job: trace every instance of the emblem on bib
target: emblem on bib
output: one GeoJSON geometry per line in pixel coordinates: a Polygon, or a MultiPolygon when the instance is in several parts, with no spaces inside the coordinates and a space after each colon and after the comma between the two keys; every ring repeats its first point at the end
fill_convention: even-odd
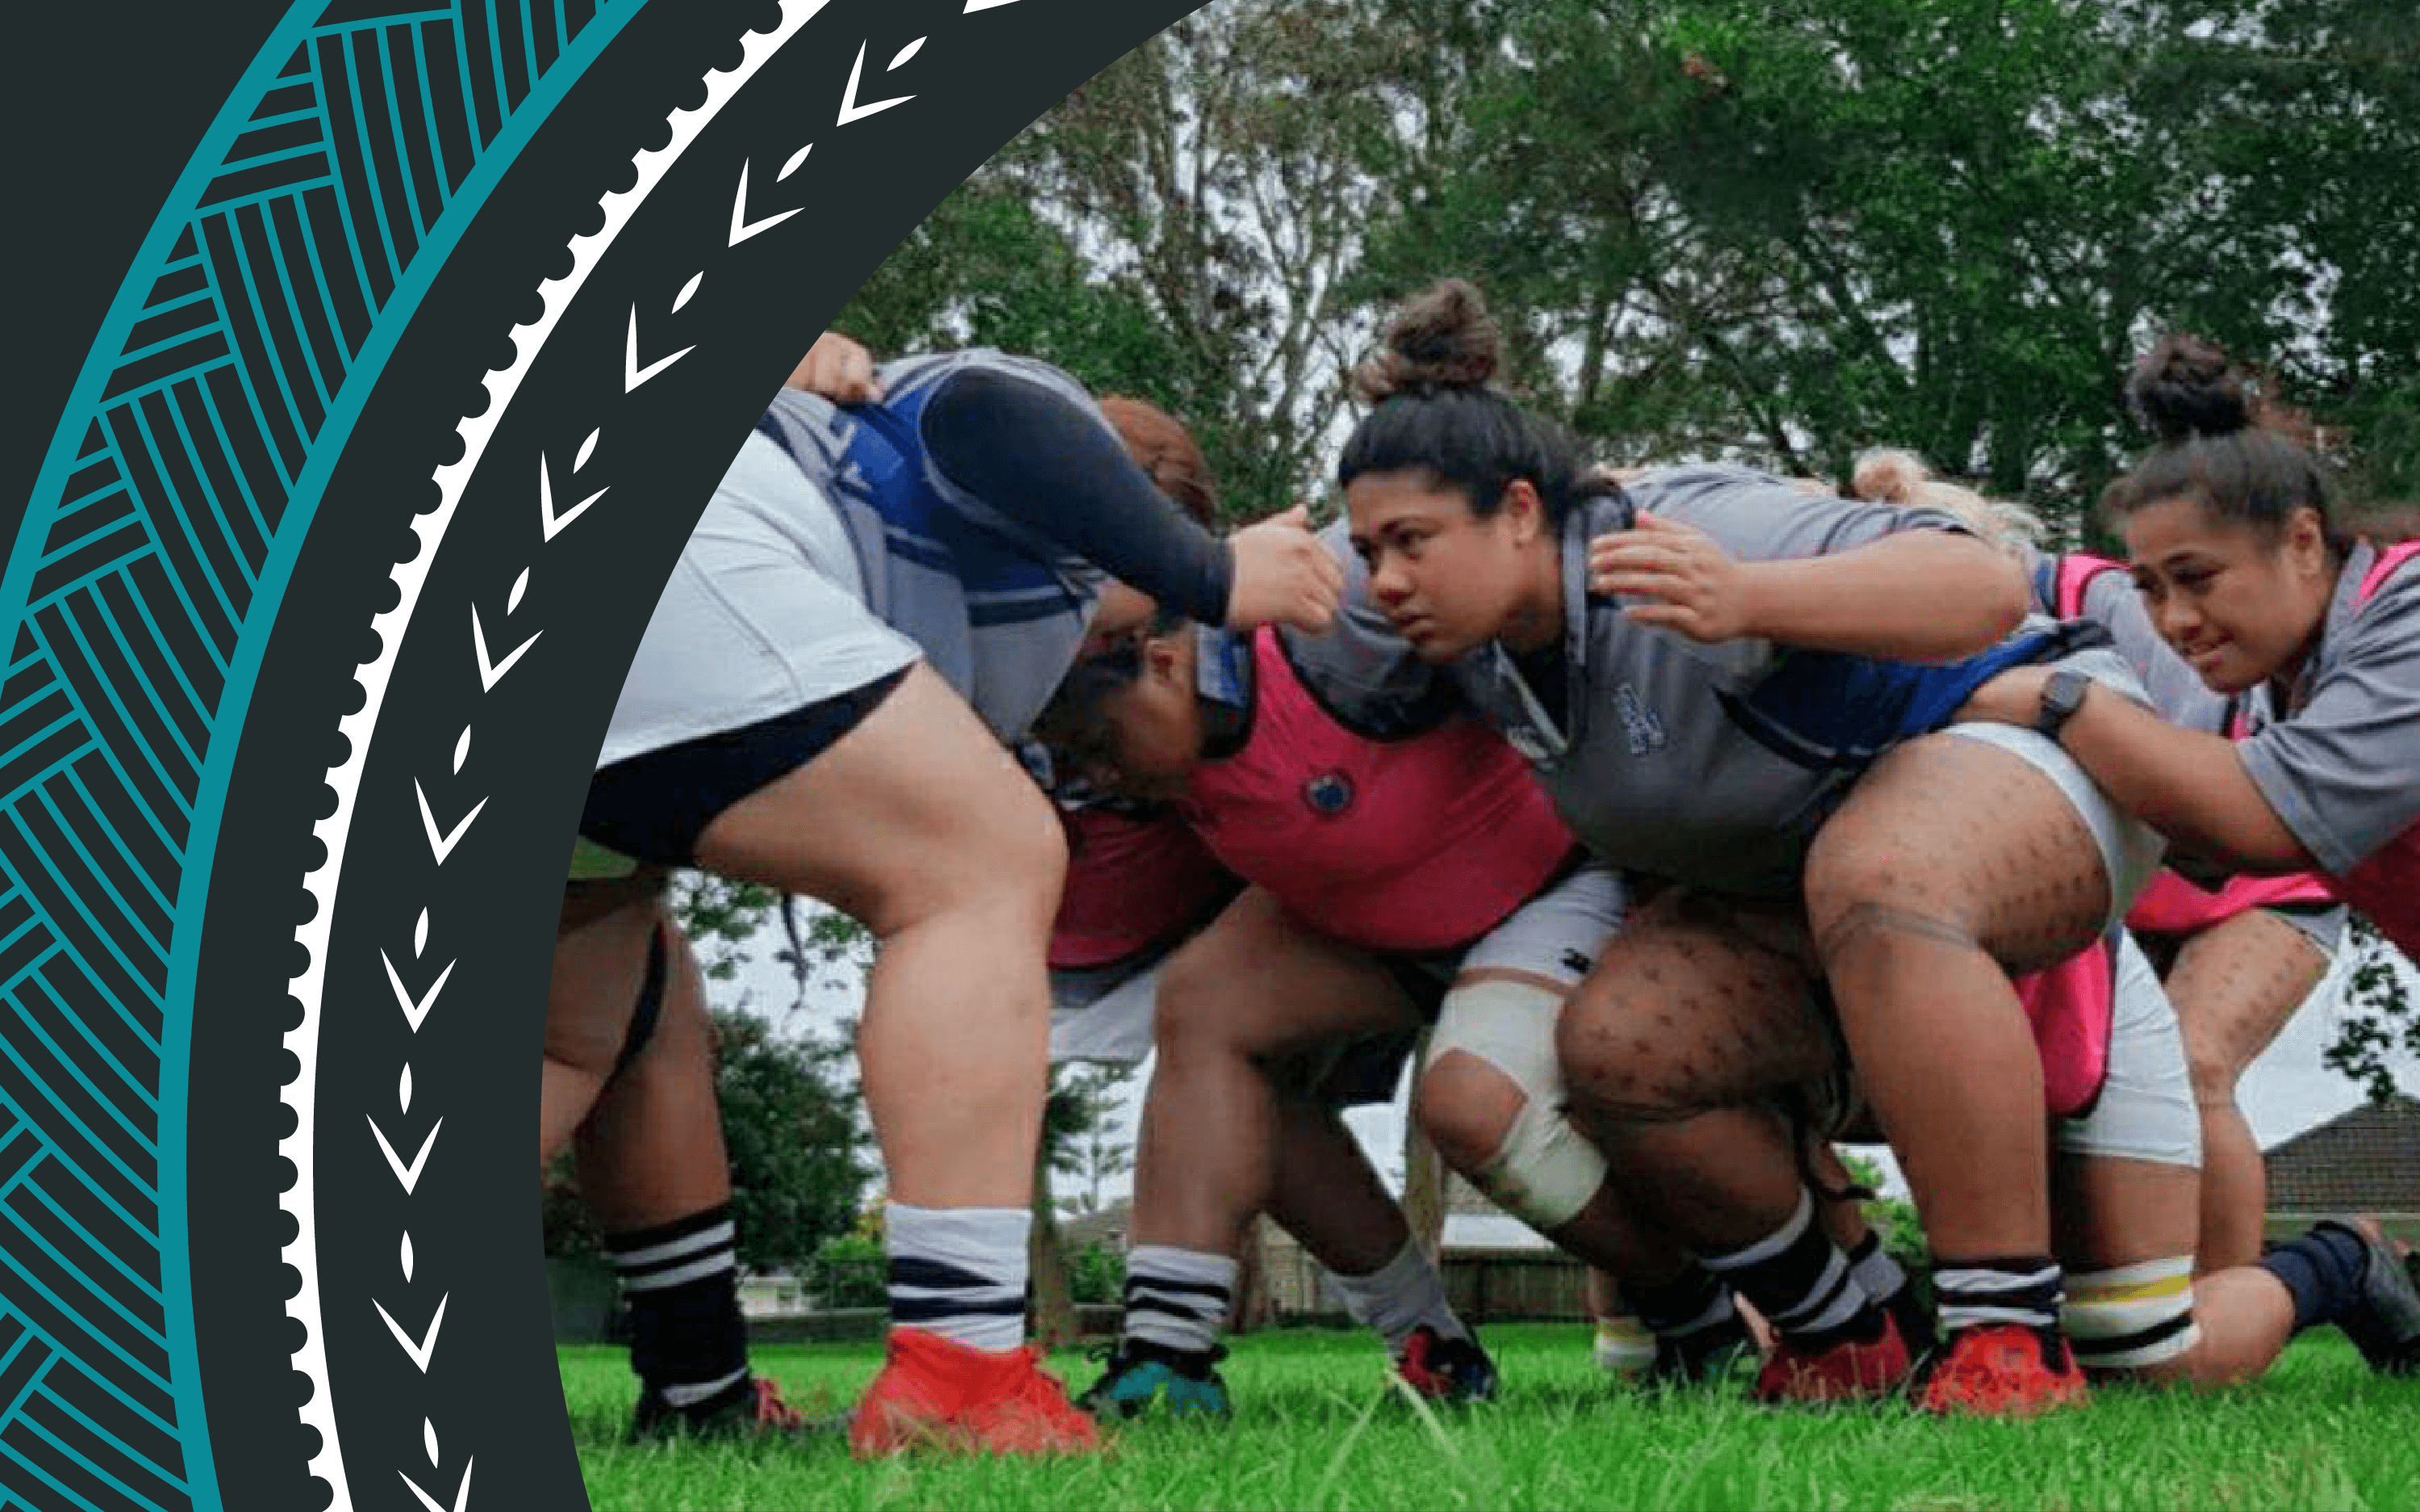
{"type": "Polygon", "coordinates": [[[1302,791],[1303,801],[1315,813],[1325,817],[1337,817],[1351,806],[1356,794],[1350,777],[1340,771],[1328,771],[1312,778],[1304,784],[1302,791]]]}

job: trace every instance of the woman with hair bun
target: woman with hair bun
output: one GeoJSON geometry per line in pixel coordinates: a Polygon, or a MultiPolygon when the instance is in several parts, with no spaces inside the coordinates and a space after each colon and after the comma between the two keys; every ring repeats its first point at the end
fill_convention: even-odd
{"type": "MultiPolygon", "coordinates": [[[[2245,740],[2179,732],[2142,712],[2090,699],[2069,722],[2065,744],[2112,792],[2186,853],[2224,868],[2262,874],[2315,868],[2407,954],[2420,950],[2420,573],[2413,543],[2363,537],[2341,520],[2300,420],[2270,404],[2222,351],[2190,337],[2168,336],[2138,365],[2131,395],[2162,441],[2102,497],[2103,512],[2125,535],[2133,578],[2159,634],[2215,694],[2246,699],[2257,726],[2245,740]]],[[[2018,671],[1985,686],[1970,709],[1976,717],[2024,722],[2040,707],[2040,677],[2018,671]]]]}
{"type": "MultiPolygon", "coordinates": [[[[2268,399],[2260,382],[2211,344],[2170,334],[2136,365],[2130,396],[2161,440],[2102,496],[2103,514],[2121,532],[2149,624],[2213,694],[2241,702],[2249,721],[2242,738],[2172,723],[2122,701],[2086,697],[2066,721],[2061,743],[2110,794],[2203,866],[2258,875],[2311,870],[2408,955],[2420,951],[2420,547],[2355,533],[2335,507],[2305,422],[2268,399]]],[[[2260,1259],[2289,1295],[2295,1326],[2332,1317],[2394,1288],[2395,1256],[2370,1232],[2326,1227],[2260,1259]]],[[[1984,686],[1964,714],[2019,724],[2037,718],[2045,694],[2039,673],[2014,670],[1984,686]]],[[[2372,1365],[2402,1372],[2420,1367],[2420,1309],[2361,1339],[2372,1365]]]]}
{"type": "Polygon", "coordinates": [[[1776,1326],[1780,1341],[1758,1385],[1767,1400],[1872,1396],[1898,1390],[1911,1365],[1902,1336],[1817,1226],[1793,1133],[1843,1127],[1847,1059],[1914,1186],[1934,1249],[1945,1344],[1921,1393],[1931,1410],[2001,1415],[2037,1412],[2082,1395],[2082,1381],[2058,1328],[2061,1273],[2052,1257],[2042,1067],[2009,975],[2071,958],[2110,930],[2156,858],[2157,841],[2099,794],[2045,733],[1971,726],[1930,735],[1998,667],[2055,660],[2064,688],[2087,676],[2141,696],[2116,657],[2024,618],[2026,593],[2018,564],[1943,513],[1808,496],[1783,480],[1732,467],[1659,469],[1623,488],[1585,467],[1569,440],[1491,387],[1496,336],[1475,289],[1450,281],[1404,309],[1362,380],[1373,409],[1347,444],[1338,469],[1376,605],[1530,762],[1576,835],[1609,864],[1677,883],[1632,915],[1562,1014],[1557,1040],[1573,1115],[1603,1148],[1640,1219],[1678,1235],[1776,1326]]]}

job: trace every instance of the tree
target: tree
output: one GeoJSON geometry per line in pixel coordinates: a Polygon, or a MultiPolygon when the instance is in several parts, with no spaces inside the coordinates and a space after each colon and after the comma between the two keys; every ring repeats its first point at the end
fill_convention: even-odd
{"type": "Polygon", "coordinates": [[[1056,1081],[1080,1113],[1080,1125],[1068,1133],[1063,1172],[1086,1184],[1083,1191],[1059,1200],[1070,1211],[1097,1212],[1102,1207],[1102,1184],[1133,1170],[1133,1148],[1124,1121],[1116,1113],[1132,1085],[1134,1072],[1130,1066],[1080,1065],[1063,1072],[1056,1081]]]}
{"type": "Polygon", "coordinates": [[[1054,1174],[1078,1174],[1082,1168],[1079,1149],[1094,1112],[1082,1097],[1057,1083],[1055,1075],[1045,1103],[1041,1134],[1035,1152],[1029,1256],[1035,1335],[1048,1348],[1070,1346],[1081,1334],[1075,1309],[1071,1273],[1052,1195],[1054,1174]]]}
{"type": "Polygon", "coordinates": [[[2323,1055],[2327,1064],[2362,1087],[2372,1103],[2386,1103],[2400,1091],[2390,1062],[2399,1047],[2404,1055],[2420,1056],[2420,1013],[2415,1013],[2406,986],[2412,964],[2365,919],[2355,918],[2343,948],[2356,952],[2333,1041],[2323,1055]]]}
{"type": "Polygon", "coordinates": [[[781,1032],[762,1018],[743,1011],[717,1009],[712,1014],[718,1041],[717,1090],[732,1170],[734,1211],[740,1263],[752,1271],[799,1266],[830,1239],[852,1230],[873,1173],[858,1086],[842,1069],[850,1057],[845,1045],[781,1032]]]}

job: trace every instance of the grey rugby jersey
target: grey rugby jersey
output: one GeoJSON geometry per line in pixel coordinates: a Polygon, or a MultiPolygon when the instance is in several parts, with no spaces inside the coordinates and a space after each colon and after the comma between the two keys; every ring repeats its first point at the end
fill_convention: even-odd
{"type": "Polygon", "coordinates": [[[2260,723],[2256,704],[2256,732],[2238,748],[2247,774],[2284,822],[2326,872],[2341,875],[2420,821],[2420,560],[2403,564],[2388,577],[2366,605],[2358,604],[2359,587],[2377,559],[2376,548],[2364,541],[2349,555],[2327,611],[2320,641],[2302,677],[2290,711],[2281,719],[2260,723]]]}
{"type": "MultiPolygon", "coordinates": [[[[1855,768],[1802,765],[1746,734],[1723,708],[1723,697],[1745,694],[1778,663],[1780,649],[1760,639],[1707,644],[1622,618],[1620,603],[1592,596],[1586,585],[1588,542],[1627,524],[1623,501],[1599,498],[1574,511],[1563,528],[1565,726],[1558,728],[1501,646],[1486,646],[1457,664],[1454,674],[1472,704],[1531,761],[1570,828],[1600,857],[1620,868],[1741,894],[1780,897],[1795,893],[1810,837],[1856,776],[1855,768]]],[[[1733,467],[1659,469],[1627,488],[1628,501],[1638,508],[1700,529],[1745,561],[1801,558],[1845,550],[1904,530],[1962,530],[1943,512],[1810,496],[1777,478],[1733,467]]]]}

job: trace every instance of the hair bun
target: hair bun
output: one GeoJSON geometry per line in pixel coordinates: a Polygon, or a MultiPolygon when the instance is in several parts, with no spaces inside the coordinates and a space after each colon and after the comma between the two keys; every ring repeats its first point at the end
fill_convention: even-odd
{"type": "Polygon", "coordinates": [[[2163,442],[2176,443],[2199,436],[2217,437],[2241,431],[2255,424],[2257,406],[2243,374],[2218,347],[2190,335],[2173,334],[2162,337],[2135,366],[2128,390],[2133,403],[2163,442]]]}
{"type": "Polygon", "coordinates": [[[1474,388],[1485,385],[1499,365],[1501,333],[1477,287],[1461,279],[1445,279],[1405,303],[1385,331],[1382,349],[1355,371],[1353,387],[1364,401],[1374,405],[1399,393],[1443,388],[1474,388]]]}

